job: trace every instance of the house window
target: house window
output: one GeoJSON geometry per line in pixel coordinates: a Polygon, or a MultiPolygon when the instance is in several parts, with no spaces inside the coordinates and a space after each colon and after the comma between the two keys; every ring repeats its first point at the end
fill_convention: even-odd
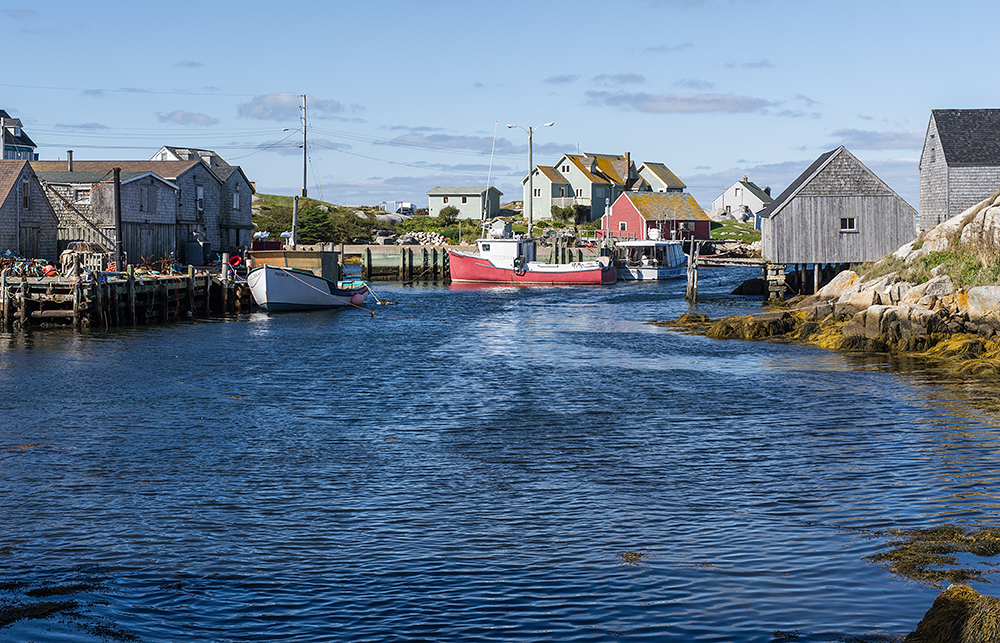
{"type": "Polygon", "coordinates": [[[561,170],[564,174],[565,173],[569,172],[569,167],[568,165],[564,165],[561,170]]]}
{"type": "Polygon", "coordinates": [[[443,199],[443,203],[446,204],[450,201],[449,200],[447,196],[444,196],[443,199]]]}
{"type": "Polygon", "coordinates": [[[30,182],[25,178],[22,182],[22,204],[23,210],[30,210],[30,182]]]}
{"type": "Polygon", "coordinates": [[[936,153],[935,136],[932,134],[930,137],[930,160],[931,162],[935,161],[936,153]]]}
{"type": "Polygon", "coordinates": [[[576,197],[582,197],[582,189],[576,189],[575,193],[576,197]]]}
{"type": "Polygon", "coordinates": [[[533,191],[533,196],[536,197],[540,197],[541,195],[541,189],[539,188],[535,188],[533,191]]]}
{"type": "Polygon", "coordinates": [[[148,211],[148,203],[149,195],[148,197],[149,186],[140,186],[139,191],[139,211],[148,211]]]}
{"type": "Polygon", "coordinates": [[[204,186],[196,186],[196,207],[199,212],[204,211],[204,186]]]}
{"type": "Polygon", "coordinates": [[[619,223],[619,231],[626,231],[627,229],[627,223],[623,221],[619,223]]]}
{"type": "Polygon", "coordinates": [[[89,201],[89,191],[84,189],[76,189],[74,193],[74,201],[79,202],[85,202],[89,201]]]}
{"type": "Polygon", "coordinates": [[[856,218],[852,217],[841,217],[840,220],[840,232],[857,232],[856,222],[856,218]]]}
{"type": "Polygon", "coordinates": [[[461,197],[461,202],[462,204],[466,204],[467,202],[467,198],[468,197],[465,196],[461,197]]]}

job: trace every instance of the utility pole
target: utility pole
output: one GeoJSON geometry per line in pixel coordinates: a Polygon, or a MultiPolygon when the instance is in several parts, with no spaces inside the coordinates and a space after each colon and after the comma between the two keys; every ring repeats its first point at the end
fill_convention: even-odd
{"type": "Polygon", "coordinates": [[[293,249],[296,248],[297,242],[297,231],[299,207],[299,196],[293,196],[293,209],[292,232],[290,243],[293,249]]]}
{"type": "Polygon", "coordinates": [[[307,129],[306,96],[304,93],[301,97],[302,101],[301,109],[302,131],[303,174],[303,179],[301,195],[304,199],[307,195],[307,137],[306,133],[307,129]]]}

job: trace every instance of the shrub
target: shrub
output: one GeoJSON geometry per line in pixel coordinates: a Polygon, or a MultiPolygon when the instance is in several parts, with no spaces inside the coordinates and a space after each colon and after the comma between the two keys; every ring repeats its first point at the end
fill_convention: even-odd
{"type": "Polygon", "coordinates": [[[438,214],[438,217],[444,226],[449,226],[457,223],[459,211],[456,207],[449,205],[441,209],[438,214]]]}

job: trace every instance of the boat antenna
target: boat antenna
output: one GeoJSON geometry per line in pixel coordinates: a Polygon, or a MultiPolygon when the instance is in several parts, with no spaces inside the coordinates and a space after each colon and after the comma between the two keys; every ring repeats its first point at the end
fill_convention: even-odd
{"type": "Polygon", "coordinates": [[[495,121],[494,135],[492,144],[490,161],[488,173],[487,186],[487,199],[484,199],[483,218],[485,220],[488,209],[488,191],[491,184],[492,167],[494,158],[498,123],[498,121],[495,121]]]}
{"type": "Polygon", "coordinates": [[[498,121],[495,121],[494,135],[488,172],[488,176],[486,190],[484,194],[481,222],[483,229],[485,232],[487,215],[489,210],[489,190],[491,186],[491,182],[492,168],[495,151],[496,137],[497,135],[498,121]]]}

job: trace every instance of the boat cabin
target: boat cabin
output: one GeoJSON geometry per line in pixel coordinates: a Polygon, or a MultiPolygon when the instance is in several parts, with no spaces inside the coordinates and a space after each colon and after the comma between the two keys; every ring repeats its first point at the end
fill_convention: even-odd
{"type": "Polygon", "coordinates": [[[623,250],[622,260],[627,267],[673,267],[683,264],[686,259],[681,243],[677,241],[648,240],[650,241],[628,241],[620,242],[615,245],[623,250]]]}
{"type": "Polygon", "coordinates": [[[527,238],[484,238],[477,241],[479,253],[481,257],[490,261],[498,268],[515,269],[522,269],[527,263],[536,261],[536,249],[534,240],[527,238]]]}

